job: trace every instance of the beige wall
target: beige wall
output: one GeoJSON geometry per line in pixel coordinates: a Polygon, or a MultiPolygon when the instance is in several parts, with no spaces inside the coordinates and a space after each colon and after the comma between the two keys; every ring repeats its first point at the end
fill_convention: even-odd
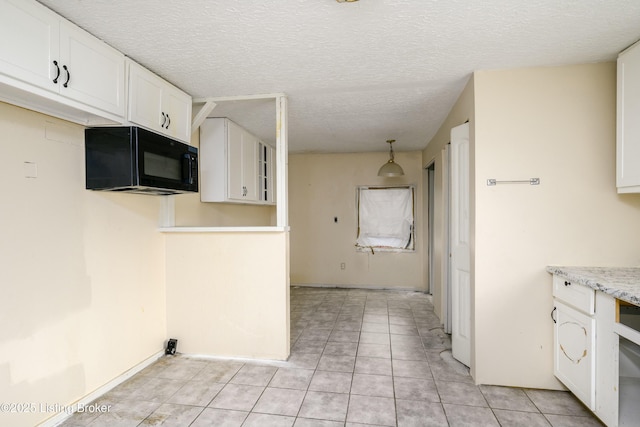
{"type": "MultiPolygon", "coordinates": [[[[187,227],[191,226],[208,227],[263,226],[272,226],[276,224],[275,213],[275,206],[266,206],[244,205],[229,203],[200,203],[200,193],[193,194],[184,194],[175,197],[175,225],[187,227]]],[[[199,131],[195,131],[192,135],[191,145],[199,147],[199,131]]],[[[200,180],[200,189],[203,184],[200,180]]]]}
{"type": "Polygon", "coordinates": [[[545,266],[551,264],[621,266],[639,265],[640,255],[640,195],[617,195],[615,185],[615,124],[616,68],[614,62],[576,66],[477,72],[475,76],[476,121],[475,126],[475,345],[475,381],[484,383],[546,388],[559,387],[552,373],[552,322],[549,315],[552,309],[551,276],[545,272],[545,266]],[[540,186],[512,185],[486,186],[486,178],[501,180],[526,179],[539,176],[540,186]]]}
{"type": "MultiPolygon", "coordinates": [[[[443,310],[443,298],[444,282],[446,278],[446,270],[448,262],[448,255],[444,249],[447,241],[445,217],[447,201],[444,186],[446,180],[447,168],[446,159],[444,151],[445,146],[450,142],[450,129],[468,121],[470,121],[470,149],[472,154],[474,149],[474,81],[472,77],[467,83],[461,94],[438,131],[422,153],[424,168],[435,163],[434,216],[434,228],[435,232],[434,241],[434,281],[431,285],[431,292],[433,296],[434,311],[442,320],[443,310]]],[[[469,162],[472,168],[473,162],[469,162]]],[[[473,203],[471,207],[473,212],[473,203]]]]}
{"type": "MultiPolygon", "coordinates": [[[[0,319],[0,402],[70,404],[162,350],[166,334],[164,258],[164,237],[157,231],[159,198],[139,195],[92,192],[84,189],[84,168],[83,127],[0,103],[0,183],[3,200],[0,210],[0,219],[3,229],[0,241],[0,287],[3,296],[0,319]],[[25,178],[24,162],[37,162],[37,178],[25,178]]],[[[31,426],[55,414],[51,413],[12,414],[0,413],[0,425],[31,426]]]]}
{"type": "MultiPolygon", "coordinates": [[[[615,109],[616,79],[614,63],[559,67],[476,72],[456,103],[442,127],[423,152],[425,165],[436,162],[436,204],[443,200],[444,167],[441,148],[449,141],[450,128],[469,119],[471,126],[471,184],[472,292],[472,373],[477,383],[542,388],[562,388],[553,375],[552,347],[553,325],[549,316],[552,309],[551,276],[545,272],[545,266],[552,264],[622,266],[640,263],[640,240],[632,237],[640,234],[640,195],[617,195],[615,188],[615,109]],[[501,180],[528,179],[534,177],[542,179],[540,186],[518,185],[486,186],[486,180],[490,178],[501,180]]],[[[436,279],[433,288],[435,310],[441,314],[439,293],[443,285],[443,238],[444,212],[436,210],[436,279]]]]}
{"type": "Polygon", "coordinates": [[[285,360],[289,354],[289,317],[288,232],[219,232],[215,233],[166,233],[167,245],[166,259],[167,271],[167,328],[169,336],[179,338],[180,351],[188,354],[242,357],[285,360]]]}
{"type": "MultiPolygon", "coordinates": [[[[222,356],[285,360],[289,353],[289,231],[247,232],[232,228],[247,226],[274,226],[276,222],[276,207],[226,203],[201,203],[199,193],[175,196],[175,225],[181,227],[232,227],[227,231],[166,233],[167,326],[168,336],[177,338],[179,351],[186,354],[209,356],[222,356]]],[[[199,132],[192,134],[192,145],[199,146],[199,132]]]]}
{"type": "Polygon", "coordinates": [[[423,181],[421,152],[396,152],[396,161],[404,168],[405,176],[397,178],[382,178],[377,176],[378,169],[388,158],[388,152],[350,154],[294,154],[289,156],[289,214],[291,229],[291,283],[296,284],[426,290],[425,274],[426,260],[422,219],[423,181]],[[357,252],[355,246],[357,228],[356,187],[362,185],[401,185],[416,184],[416,251],[412,253],[357,252]],[[345,263],[346,268],[342,270],[340,264],[345,263]]]}

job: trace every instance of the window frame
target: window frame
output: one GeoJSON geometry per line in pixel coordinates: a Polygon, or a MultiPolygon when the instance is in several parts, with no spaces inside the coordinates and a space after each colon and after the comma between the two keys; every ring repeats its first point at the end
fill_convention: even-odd
{"type": "Polygon", "coordinates": [[[416,185],[410,185],[376,186],[369,186],[363,185],[356,187],[356,240],[355,247],[358,252],[369,252],[373,253],[380,252],[411,253],[416,253],[416,185]],[[395,190],[397,189],[407,189],[411,191],[411,211],[412,219],[410,227],[410,238],[407,247],[403,248],[398,247],[376,246],[360,246],[357,241],[360,235],[360,196],[362,190],[395,190]]]}

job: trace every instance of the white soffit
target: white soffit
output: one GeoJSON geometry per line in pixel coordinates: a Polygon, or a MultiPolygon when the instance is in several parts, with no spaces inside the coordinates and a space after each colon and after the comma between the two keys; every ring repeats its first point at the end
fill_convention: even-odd
{"type": "MultiPolygon", "coordinates": [[[[488,0],[484,1],[362,0],[352,3],[339,3],[334,0],[241,0],[183,0],[169,3],[155,0],[40,0],[41,2],[108,43],[197,98],[285,92],[289,100],[289,152],[339,152],[386,151],[386,139],[396,139],[395,151],[423,149],[441,124],[474,70],[587,63],[614,60],[618,52],[640,38],[640,0],[488,0]]],[[[234,119],[263,138],[275,133],[271,112],[247,105],[247,111],[232,105],[234,119]]],[[[222,106],[218,104],[211,116],[221,114],[222,106]]]]}

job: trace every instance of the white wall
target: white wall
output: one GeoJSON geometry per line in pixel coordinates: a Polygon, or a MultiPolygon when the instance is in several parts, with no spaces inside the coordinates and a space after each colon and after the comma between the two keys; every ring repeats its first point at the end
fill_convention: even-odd
{"type": "MultiPolygon", "coordinates": [[[[0,402],[70,404],[98,388],[142,361],[162,350],[166,336],[164,238],[157,230],[160,198],[137,195],[93,192],[84,189],[84,138],[81,126],[0,103],[0,192],[3,198],[0,209],[1,236],[0,241],[0,288],[3,295],[0,316],[0,402]],[[37,178],[25,178],[25,162],[37,162],[37,178]]],[[[12,414],[0,412],[0,425],[30,426],[56,414],[50,413],[12,414]]]]}
{"type": "Polygon", "coordinates": [[[477,383],[546,388],[560,387],[552,373],[552,322],[549,315],[552,309],[551,276],[544,271],[547,265],[632,266],[640,264],[640,195],[617,195],[615,185],[615,124],[616,68],[614,62],[576,66],[476,72],[475,78],[475,225],[475,270],[474,275],[475,341],[474,377],[477,383]],[[541,185],[503,185],[487,187],[487,178],[502,180],[526,179],[539,176],[541,185]]]}
{"type": "Polygon", "coordinates": [[[396,178],[377,177],[378,168],[388,160],[388,152],[341,154],[293,154],[289,156],[289,214],[291,229],[291,282],[295,284],[426,290],[425,272],[427,262],[423,234],[422,211],[423,185],[421,152],[398,152],[395,156],[396,162],[402,166],[406,175],[396,178]],[[406,185],[413,183],[416,187],[415,215],[416,233],[416,251],[411,253],[369,252],[357,251],[355,245],[357,232],[356,190],[358,186],[406,185]],[[341,269],[341,263],[345,263],[345,269],[341,269]],[[334,222],[336,216],[339,222],[334,222]]]}

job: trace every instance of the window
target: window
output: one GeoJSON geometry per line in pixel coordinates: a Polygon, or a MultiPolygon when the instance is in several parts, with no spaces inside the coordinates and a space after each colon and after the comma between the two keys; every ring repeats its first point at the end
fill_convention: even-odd
{"type": "Polygon", "coordinates": [[[356,246],[359,250],[379,251],[413,251],[415,247],[414,218],[414,197],[415,189],[412,185],[402,187],[358,187],[357,193],[358,226],[356,246]]]}

